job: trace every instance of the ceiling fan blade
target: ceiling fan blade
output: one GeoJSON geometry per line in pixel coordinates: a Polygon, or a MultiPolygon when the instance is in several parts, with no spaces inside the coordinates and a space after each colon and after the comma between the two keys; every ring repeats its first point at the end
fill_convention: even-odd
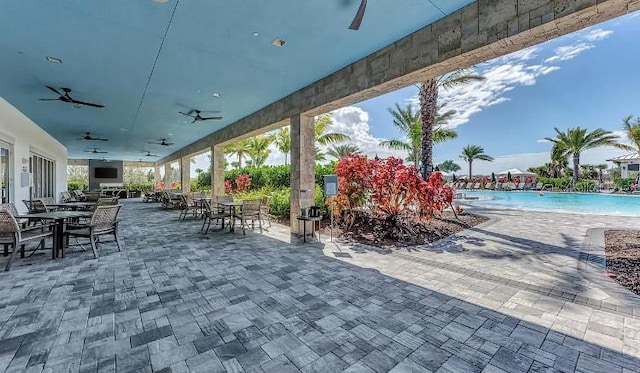
{"type": "Polygon", "coordinates": [[[64,96],[55,88],[50,86],[46,86],[46,87],[60,96],[64,96]]]}
{"type": "Polygon", "coordinates": [[[195,116],[192,115],[187,113],[181,112],[178,113],[186,116],[193,117],[195,116]]]}
{"type": "Polygon", "coordinates": [[[224,117],[218,116],[214,117],[202,117],[201,120],[219,120],[223,118],[224,117]]]}
{"type": "Polygon", "coordinates": [[[349,29],[354,30],[358,30],[360,27],[363,18],[367,3],[367,0],[361,0],[361,3],[355,16],[350,26],[349,25],[349,29]]]}
{"type": "Polygon", "coordinates": [[[71,103],[82,105],[84,105],[99,108],[104,108],[105,106],[100,104],[96,104],[87,102],[79,101],[80,100],[71,99],[71,103]]]}
{"type": "Polygon", "coordinates": [[[56,101],[61,100],[60,98],[50,99],[51,98],[46,99],[42,98],[38,100],[43,101],[56,101]]]}
{"type": "Polygon", "coordinates": [[[109,141],[108,139],[104,138],[91,138],[87,140],[96,141],[109,141]]]}

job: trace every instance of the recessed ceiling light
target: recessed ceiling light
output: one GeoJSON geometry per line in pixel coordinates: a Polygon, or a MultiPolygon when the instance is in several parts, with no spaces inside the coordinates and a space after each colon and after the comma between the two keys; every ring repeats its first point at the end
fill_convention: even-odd
{"type": "Polygon", "coordinates": [[[214,97],[221,97],[221,93],[217,92],[215,92],[211,95],[214,97]]]}
{"type": "Polygon", "coordinates": [[[62,60],[56,57],[50,56],[46,56],[46,60],[51,63],[55,63],[60,64],[62,63],[62,60]]]}
{"type": "Polygon", "coordinates": [[[159,3],[166,3],[169,1],[167,0],[153,0],[154,2],[159,3]]]}
{"type": "Polygon", "coordinates": [[[259,36],[259,32],[253,32],[253,36],[257,36],[255,37],[259,36]]]}
{"type": "Polygon", "coordinates": [[[129,130],[125,128],[120,128],[120,131],[124,132],[128,132],[129,130]]]}
{"type": "Polygon", "coordinates": [[[168,133],[168,136],[173,136],[173,133],[168,133]]]}
{"type": "Polygon", "coordinates": [[[276,37],[272,42],[272,43],[274,46],[283,47],[285,45],[286,41],[283,39],[279,37],[276,37]]]}

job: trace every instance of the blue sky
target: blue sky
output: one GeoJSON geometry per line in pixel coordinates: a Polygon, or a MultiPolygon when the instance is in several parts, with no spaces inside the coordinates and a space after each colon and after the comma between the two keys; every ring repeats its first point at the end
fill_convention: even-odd
{"type": "MultiPolygon", "coordinates": [[[[497,159],[493,162],[474,161],[474,174],[496,172],[515,167],[523,169],[548,162],[550,145],[543,137],[554,137],[554,127],[564,130],[578,125],[592,130],[598,127],[613,131],[623,136],[621,121],[628,114],[640,115],[640,76],[638,69],[640,58],[640,13],[636,12],[476,66],[476,72],[486,77],[485,81],[448,91],[440,91],[440,103],[446,103],[446,109],[454,109],[459,113],[449,124],[460,134],[457,139],[436,145],[433,153],[436,164],[451,158],[466,171],[467,165],[458,157],[463,147],[470,144],[483,146],[486,153],[497,159]]],[[[385,156],[392,155],[405,157],[404,153],[381,148],[378,144],[382,140],[403,137],[393,127],[387,108],[412,103],[417,109],[417,87],[412,86],[332,112],[335,130],[348,134],[365,154],[385,156]]],[[[605,163],[606,159],[625,153],[611,147],[584,152],[581,163],[605,163]]],[[[284,156],[274,149],[268,163],[273,164],[283,163],[284,156]]]]}

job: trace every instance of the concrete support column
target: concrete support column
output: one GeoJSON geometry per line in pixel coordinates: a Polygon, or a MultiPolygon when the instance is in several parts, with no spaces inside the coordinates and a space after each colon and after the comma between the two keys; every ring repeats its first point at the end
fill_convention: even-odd
{"type": "Polygon", "coordinates": [[[296,217],[300,214],[300,201],[301,191],[305,191],[305,198],[309,200],[311,205],[314,203],[315,175],[315,147],[314,118],[310,116],[297,115],[290,118],[291,148],[291,203],[290,224],[292,233],[298,233],[298,221],[296,217]]]}
{"type": "Polygon", "coordinates": [[[154,165],[154,190],[156,186],[162,180],[160,176],[160,168],[157,164],[155,167],[154,165]]]}
{"type": "Polygon", "coordinates": [[[181,174],[181,188],[182,192],[187,193],[191,192],[190,186],[191,182],[190,175],[190,171],[191,157],[187,156],[181,158],[180,168],[181,174]]]}
{"type": "Polygon", "coordinates": [[[225,167],[224,146],[211,146],[211,193],[213,197],[224,194],[224,171],[225,167]]]}
{"type": "Polygon", "coordinates": [[[165,169],[164,179],[165,185],[165,190],[167,190],[171,189],[171,164],[169,163],[167,163],[164,165],[165,169]]]}

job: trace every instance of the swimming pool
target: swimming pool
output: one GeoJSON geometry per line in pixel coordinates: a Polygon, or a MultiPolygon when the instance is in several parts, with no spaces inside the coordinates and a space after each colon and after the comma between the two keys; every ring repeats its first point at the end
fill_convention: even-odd
{"type": "Polygon", "coordinates": [[[537,192],[532,191],[528,192],[519,191],[503,192],[481,191],[460,191],[468,197],[479,197],[475,200],[455,200],[466,204],[498,208],[503,208],[574,213],[629,216],[640,216],[640,196],[600,194],[572,193],[563,193],[545,192],[541,195],[537,192]]]}

